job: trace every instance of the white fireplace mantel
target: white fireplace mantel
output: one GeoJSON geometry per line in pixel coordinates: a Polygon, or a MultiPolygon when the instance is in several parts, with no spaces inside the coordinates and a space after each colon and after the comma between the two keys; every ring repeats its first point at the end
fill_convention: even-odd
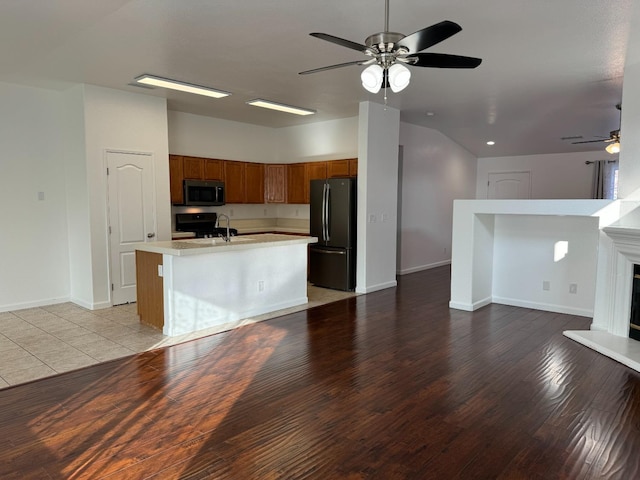
{"type": "Polygon", "coordinates": [[[599,251],[599,259],[594,316],[590,331],[565,331],[564,335],[618,361],[637,371],[640,371],[640,342],[628,337],[629,328],[634,264],[640,264],[640,208],[636,208],[609,226],[602,229],[599,251]]]}

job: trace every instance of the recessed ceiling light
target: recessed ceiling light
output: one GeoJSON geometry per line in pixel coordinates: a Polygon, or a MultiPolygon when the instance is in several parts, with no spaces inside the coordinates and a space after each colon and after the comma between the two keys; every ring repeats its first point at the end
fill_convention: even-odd
{"type": "Polygon", "coordinates": [[[487,141],[486,144],[490,146],[495,145],[495,142],[493,141],[487,141]]]}
{"type": "Polygon", "coordinates": [[[435,116],[435,113],[430,111],[428,111],[427,113],[426,111],[426,116],[430,117],[435,116]]]}
{"type": "Polygon", "coordinates": [[[224,91],[180,81],[145,74],[135,78],[135,82],[145,85],[170,89],[217,98],[221,98],[231,95],[231,93],[224,91]]]}
{"type": "Polygon", "coordinates": [[[245,102],[250,105],[294,114],[299,115],[308,115],[315,114],[317,111],[288,105],[261,99],[255,99],[253,100],[245,102]]]}

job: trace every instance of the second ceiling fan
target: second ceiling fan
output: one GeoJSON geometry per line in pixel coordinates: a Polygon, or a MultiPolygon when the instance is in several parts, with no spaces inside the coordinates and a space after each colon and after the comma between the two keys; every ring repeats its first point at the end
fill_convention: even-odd
{"type": "Polygon", "coordinates": [[[353,61],[300,72],[301,75],[311,74],[352,65],[370,65],[360,74],[364,88],[373,93],[377,93],[381,88],[389,86],[394,93],[402,90],[409,84],[411,73],[405,65],[424,67],[469,69],[476,68],[483,61],[479,58],[437,53],[420,53],[424,50],[447,39],[463,29],[454,22],[446,20],[415,32],[407,36],[403,34],[389,31],[389,0],[385,0],[385,31],[368,36],[364,45],[325,33],[310,33],[311,36],[360,52],[370,57],[369,59],[353,61]]]}

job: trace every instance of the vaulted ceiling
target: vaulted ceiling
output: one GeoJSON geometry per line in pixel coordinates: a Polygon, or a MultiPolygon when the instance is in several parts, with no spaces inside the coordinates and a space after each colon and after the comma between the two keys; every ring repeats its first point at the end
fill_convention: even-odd
{"type": "MultiPolygon", "coordinates": [[[[0,80],[62,90],[74,83],[86,83],[168,98],[169,109],[265,126],[278,127],[355,116],[360,101],[384,102],[383,93],[369,94],[360,85],[361,66],[352,66],[300,77],[299,71],[367,58],[357,52],[308,36],[312,32],[323,32],[361,43],[371,34],[384,30],[384,0],[311,1],[307,0],[68,0],[50,1],[24,0],[0,3],[0,80]],[[230,91],[234,95],[219,100],[160,89],[150,90],[128,85],[143,72],[230,91]],[[316,115],[301,117],[249,107],[245,102],[257,97],[318,110],[316,115]]],[[[614,106],[621,101],[623,67],[630,30],[632,0],[567,0],[559,1],[488,0],[481,2],[454,0],[390,0],[390,30],[408,34],[446,19],[460,24],[464,30],[427,51],[479,57],[484,61],[474,70],[437,69],[412,67],[411,85],[399,94],[388,93],[388,104],[401,110],[401,120],[437,129],[479,157],[567,152],[600,149],[604,144],[574,145],[561,137],[602,138],[619,127],[619,113],[614,106]],[[497,143],[491,147],[485,144],[489,139],[497,143]]]]}

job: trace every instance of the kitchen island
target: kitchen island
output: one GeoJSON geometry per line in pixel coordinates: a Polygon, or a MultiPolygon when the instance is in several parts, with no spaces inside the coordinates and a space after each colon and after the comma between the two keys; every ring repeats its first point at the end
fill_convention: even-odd
{"type": "Polygon", "coordinates": [[[307,244],[317,242],[317,238],[304,236],[268,234],[232,237],[229,243],[220,238],[210,238],[143,243],[136,245],[137,306],[141,322],[162,329],[164,335],[176,336],[262,314],[307,303],[307,244]]]}

